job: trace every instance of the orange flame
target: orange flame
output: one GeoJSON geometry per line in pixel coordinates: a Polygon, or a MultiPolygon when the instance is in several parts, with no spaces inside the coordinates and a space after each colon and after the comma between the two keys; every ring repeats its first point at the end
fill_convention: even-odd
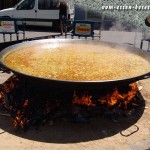
{"type": "Polygon", "coordinates": [[[91,106],[95,106],[95,105],[92,101],[91,99],[93,97],[88,95],[83,94],[83,95],[80,99],[76,94],[74,90],[73,100],[73,104],[80,105],[91,106]]]}
{"type": "Polygon", "coordinates": [[[23,109],[22,110],[18,110],[17,115],[14,119],[13,122],[13,126],[15,129],[20,128],[22,128],[22,130],[25,126],[26,125],[29,123],[29,120],[25,119],[24,116],[24,109],[28,106],[29,102],[29,100],[25,100],[24,104],[23,105],[23,109]]]}
{"type": "Polygon", "coordinates": [[[4,92],[5,91],[7,93],[8,93],[14,88],[15,84],[18,79],[16,76],[14,76],[10,78],[3,84],[2,88],[4,92]]]}
{"type": "MultiPolygon", "coordinates": [[[[122,106],[123,105],[126,109],[129,102],[132,101],[136,94],[137,94],[138,88],[136,83],[134,83],[129,85],[130,89],[126,92],[122,93],[116,88],[114,89],[113,93],[109,93],[106,95],[98,99],[98,104],[104,104],[109,108],[110,108],[116,105],[118,106],[122,106]]],[[[29,100],[27,99],[26,99],[23,104],[21,108],[17,112],[16,116],[13,121],[13,125],[15,129],[22,128],[23,130],[25,126],[29,124],[29,120],[25,118],[25,112],[26,108],[29,104],[29,100]]],[[[94,103],[92,99],[93,98],[92,95],[88,94],[85,91],[82,95],[82,96],[77,95],[75,91],[74,90],[73,99],[73,104],[76,105],[89,106],[87,107],[92,106],[92,107],[97,105],[97,102],[94,103]]],[[[0,91],[0,98],[1,104],[5,106],[4,94],[7,93],[11,92],[11,91],[15,86],[15,84],[18,79],[17,77],[12,77],[4,83],[2,87],[2,91],[0,91]]],[[[56,100],[56,102],[54,106],[49,105],[48,101],[46,102],[45,109],[45,114],[47,114],[51,112],[56,108],[60,106],[60,104],[58,100],[56,100]]],[[[9,109],[12,110],[14,106],[10,106],[9,109]]],[[[137,104],[132,103],[135,105],[137,104]]]]}
{"type": "Polygon", "coordinates": [[[4,93],[0,92],[0,100],[4,98],[3,94],[4,93]]]}
{"type": "Polygon", "coordinates": [[[107,104],[108,107],[111,107],[119,103],[124,103],[125,106],[127,106],[127,105],[135,96],[138,90],[137,84],[135,83],[133,83],[129,85],[130,89],[127,93],[119,93],[118,89],[116,88],[112,94],[109,94],[105,96],[100,98],[99,101],[100,104],[107,104]]]}
{"type": "MultiPolygon", "coordinates": [[[[100,97],[99,101],[98,99],[99,104],[105,104],[109,107],[115,106],[117,104],[118,106],[123,104],[125,107],[126,108],[128,103],[134,98],[138,90],[137,84],[135,83],[133,83],[129,85],[130,89],[130,90],[125,93],[123,93],[119,92],[117,88],[115,88],[113,93],[109,93],[106,95],[102,97],[100,97]]],[[[77,105],[92,106],[96,106],[96,104],[94,104],[92,100],[92,96],[90,95],[88,95],[84,93],[82,97],[81,95],[81,99],[78,95],[77,97],[75,90],[74,92],[73,99],[73,104],[77,105]]]]}
{"type": "Polygon", "coordinates": [[[23,105],[23,108],[27,107],[29,103],[29,102],[28,98],[27,101],[26,99],[23,105]]]}
{"type": "Polygon", "coordinates": [[[4,99],[4,95],[2,91],[1,90],[0,95],[1,106],[4,106],[5,108],[6,104],[4,99]]]}

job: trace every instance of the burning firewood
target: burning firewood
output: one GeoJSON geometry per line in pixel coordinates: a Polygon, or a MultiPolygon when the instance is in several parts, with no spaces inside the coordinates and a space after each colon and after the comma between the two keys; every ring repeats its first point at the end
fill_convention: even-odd
{"type": "Polygon", "coordinates": [[[66,118],[70,121],[77,123],[88,123],[91,117],[97,116],[101,116],[109,118],[115,121],[120,117],[125,116],[131,115],[135,113],[136,109],[140,107],[140,105],[137,100],[140,99],[137,83],[133,83],[124,87],[117,87],[113,89],[105,91],[98,90],[86,90],[88,91],[80,90],[76,90],[72,91],[73,94],[67,94],[71,91],[63,91],[60,89],[50,89],[50,92],[46,94],[45,90],[40,90],[41,87],[34,89],[30,84],[25,86],[25,83],[21,81],[18,77],[13,76],[7,80],[1,87],[0,92],[0,106],[4,108],[9,111],[11,117],[13,117],[13,126],[16,131],[21,130],[25,130],[32,126],[34,126],[37,130],[40,125],[50,121],[54,123],[55,120],[61,118],[66,118]],[[70,105],[66,107],[64,106],[67,105],[69,100],[70,105]],[[7,100],[6,98],[5,94],[7,96],[7,100]]]}

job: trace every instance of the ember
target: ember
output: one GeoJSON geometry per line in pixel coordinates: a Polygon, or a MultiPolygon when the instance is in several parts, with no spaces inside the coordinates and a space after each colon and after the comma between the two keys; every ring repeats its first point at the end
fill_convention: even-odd
{"type": "Polygon", "coordinates": [[[2,106],[6,107],[5,103],[4,96],[3,92],[1,90],[0,94],[1,106],[2,106]]]}
{"type": "Polygon", "coordinates": [[[117,87],[114,89],[102,91],[100,90],[93,90],[83,91],[81,90],[67,91],[59,89],[50,89],[51,92],[47,93],[47,94],[37,91],[33,87],[29,87],[30,84],[26,87],[22,81],[17,76],[13,76],[7,80],[2,86],[0,92],[0,103],[1,107],[3,107],[8,110],[13,118],[13,126],[15,130],[21,129],[25,130],[32,126],[38,127],[40,125],[50,120],[54,120],[61,117],[64,117],[74,122],[78,122],[82,123],[84,122],[88,122],[90,117],[97,115],[111,118],[117,118],[131,114],[139,106],[138,101],[138,88],[137,83],[133,83],[122,87],[117,87]],[[68,102],[71,106],[67,107],[64,105],[68,105],[68,102]]]}

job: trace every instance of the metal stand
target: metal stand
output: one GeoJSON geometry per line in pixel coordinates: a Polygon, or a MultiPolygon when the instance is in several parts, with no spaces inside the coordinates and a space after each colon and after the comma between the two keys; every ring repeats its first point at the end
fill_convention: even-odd
{"type": "Polygon", "coordinates": [[[96,21],[80,20],[68,20],[67,22],[71,23],[72,25],[72,30],[69,34],[66,30],[65,33],[65,37],[66,39],[68,35],[71,35],[72,40],[74,37],[75,36],[79,37],[78,38],[79,40],[82,36],[83,37],[86,39],[89,37],[93,38],[92,39],[93,41],[95,37],[98,37],[100,41],[101,35],[101,27],[102,21],[96,21]],[[94,31],[94,25],[97,24],[100,26],[99,28],[99,32],[97,35],[94,31]]]}
{"type": "Polygon", "coordinates": [[[143,47],[143,42],[146,41],[148,42],[148,47],[147,51],[149,51],[150,53],[150,39],[143,39],[141,40],[140,49],[144,48],[143,47]]]}
{"type": "Polygon", "coordinates": [[[3,41],[5,42],[6,41],[5,34],[3,34],[3,41]]]}
{"type": "Polygon", "coordinates": [[[1,26],[0,27],[0,33],[3,34],[3,41],[6,42],[5,34],[6,35],[7,33],[10,37],[10,41],[12,41],[12,34],[16,34],[16,39],[18,42],[19,38],[19,34],[23,34],[23,39],[25,39],[25,32],[26,24],[24,20],[22,19],[12,18],[14,19],[10,18],[6,18],[2,17],[0,19],[1,26]],[[19,26],[18,24],[18,20],[21,24],[19,26]],[[6,25],[9,24],[9,27],[6,25]],[[21,29],[19,28],[20,26],[21,28],[21,29]]]}

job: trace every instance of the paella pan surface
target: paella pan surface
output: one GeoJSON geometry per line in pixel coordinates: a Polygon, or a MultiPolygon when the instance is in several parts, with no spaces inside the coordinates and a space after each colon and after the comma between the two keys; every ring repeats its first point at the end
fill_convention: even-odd
{"type": "Polygon", "coordinates": [[[81,82],[81,81],[85,82],[94,81],[104,81],[117,80],[131,78],[139,76],[150,72],[150,63],[149,54],[139,49],[134,48],[130,47],[126,47],[113,44],[96,41],[74,40],[65,40],[67,39],[61,40],[52,39],[48,40],[43,40],[31,42],[27,42],[10,48],[6,50],[1,57],[1,61],[4,65],[13,70],[20,73],[27,75],[46,79],[81,82]]]}

